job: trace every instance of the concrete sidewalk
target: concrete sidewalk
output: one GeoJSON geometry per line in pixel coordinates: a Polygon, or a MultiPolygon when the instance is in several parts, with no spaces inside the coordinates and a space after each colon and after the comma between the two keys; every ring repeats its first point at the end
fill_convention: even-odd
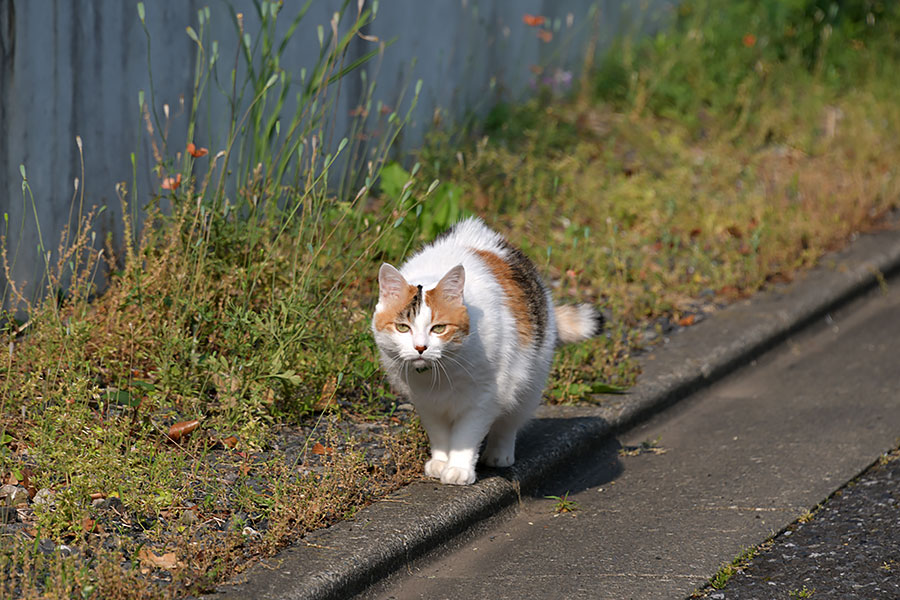
{"type": "MultiPolygon", "coordinates": [[[[443,487],[427,481],[411,485],[387,501],[370,506],[355,519],[315,533],[275,558],[249,570],[242,581],[218,590],[228,598],[347,598],[437,547],[463,544],[485,529],[516,513],[523,495],[541,491],[552,475],[572,466],[573,462],[604,447],[610,452],[611,438],[734,370],[851,299],[876,286],[881,273],[890,274],[900,266],[900,233],[888,231],[861,238],[847,251],[825,259],[823,266],[793,283],[731,307],[676,336],[645,358],[641,381],[628,395],[604,399],[600,406],[543,408],[537,421],[519,438],[519,462],[511,469],[496,473],[480,472],[477,484],[467,488],[443,487]]],[[[786,513],[800,509],[801,504],[775,507],[786,513]]],[[[668,454],[635,457],[640,460],[668,459],[668,454]]],[[[688,575],[701,576],[700,569],[688,575]]]]}

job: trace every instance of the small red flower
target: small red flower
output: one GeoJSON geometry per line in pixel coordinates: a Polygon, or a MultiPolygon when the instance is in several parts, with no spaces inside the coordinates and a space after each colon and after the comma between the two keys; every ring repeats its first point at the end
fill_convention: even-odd
{"type": "Polygon", "coordinates": [[[192,157],[197,158],[204,156],[208,154],[208,149],[202,147],[198,149],[193,142],[187,144],[186,150],[192,157]]]}
{"type": "Polygon", "coordinates": [[[553,33],[550,31],[545,29],[541,29],[537,31],[537,35],[540,40],[546,43],[550,42],[553,38],[553,33]]]}
{"type": "Polygon", "coordinates": [[[182,176],[179,172],[175,177],[167,177],[162,180],[161,189],[175,191],[180,185],[182,180],[182,176]]]}
{"type": "Polygon", "coordinates": [[[744,46],[749,48],[755,46],[757,39],[755,35],[751,33],[748,33],[743,36],[742,41],[744,46]]]}
{"type": "Polygon", "coordinates": [[[533,27],[537,27],[542,26],[546,22],[546,18],[544,16],[540,16],[528,14],[523,14],[523,22],[527,25],[533,27]]]}

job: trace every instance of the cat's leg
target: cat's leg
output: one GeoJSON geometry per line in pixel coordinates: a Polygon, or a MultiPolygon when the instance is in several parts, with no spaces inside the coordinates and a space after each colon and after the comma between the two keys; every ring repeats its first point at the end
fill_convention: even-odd
{"type": "Polygon", "coordinates": [[[456,485],[467,485],[473,483],[476,478],[475,465],[477,461],[479,447],[487,432],[494,416],[483,410],[472,409],[458,419],[454,424],[451,431],[451,442],[448,462],[440,478],[442,483],[456,485]]]}
{"type": "Polygon", "coordinates": [[[482,461],[485,465],[493,467],[509,467],[515,462],[515,445],[517,432],[532,416],[541,399],[541,389],[537,388],[525,393],[512,411],[502,415],[493,423],[488,434],[485,450],[482,456],[482,461]]]}
{"type": "Polygon", "coordinates": [[[439,479],[445,469],[449,457],[450,445],[450,426],[439,416],[421,408],[416,410],[428,436],[431,450],[431,458],[424,464],[424,471],[426,476],[439,479]]]}

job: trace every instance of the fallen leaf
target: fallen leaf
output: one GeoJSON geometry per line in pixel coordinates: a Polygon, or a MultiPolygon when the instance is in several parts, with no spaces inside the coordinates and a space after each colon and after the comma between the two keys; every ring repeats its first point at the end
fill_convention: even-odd
{"type": "Polygon", "coordinates": [[[97,492],[90,494],[90,496],[91,500],[95,500],[102,499],[106,498],[106,494],[102,492],[97,492]]]}
{"type": "Polygon", "coordinates": [[[726,228],[726,230],[732,237],[740,239],[743,235],[739,227],[735,225],[731,225],[726,228]]]}
{"type": "Polygon", "coordinates": [[[745,295],[743,292],[735,286],[731,285],[725,285],[719,289],[717,293],[722,296],[733,299],[739,298],[745,295]]]}
{"type": "Polygon", "coordinates": [[[100,529],[98,525],[94,519],[88,518],[84,518],[81,522],[81,526],[84,531],[89,533],[94,532],[100,533],[100,529]]]}
{"type": "Polygon", "coordinates": [[[235,436],[229,436],[222,440],[223,445],[230,449],[235,448],[238,442],[238,438],[235,436]]]}
{"type": "Polygon", "coordinates": [[[688,327],[694,324],[695,320],[695,315],[688,315],[678,320],[678,324],[683,327],[688,327]]]}
{"type": "Polygon", "coordinates": [[[332,375],[323,385],[319,397],[313,405],[313,410],[320,412],[327,410],[332,404],[333,399],[337,389],[337,378],[332,375]]]}
{"type": "Polygon", "coordinates": [[[329,447],[326,447],[317,441],[311,448],[312,453],[318,455],[331,455],[333,452],[333,448],[329,447]]]}
{"type": "Polygon", "coordinates": [[[199,420],[191,420],[189,421],[184,421],[173,424],[168,431],[168,436],[172,441],[177,442],[192,433],[199,425],[199,420]]]}
{"type": "Polygon", "coordinates": [[[175,552],[169,552],[159,555],[146,547],[142,547],[138,553],[139,560],[145,565],[168,570],[174,568],[180,564],[177,560],[175,552]]]}

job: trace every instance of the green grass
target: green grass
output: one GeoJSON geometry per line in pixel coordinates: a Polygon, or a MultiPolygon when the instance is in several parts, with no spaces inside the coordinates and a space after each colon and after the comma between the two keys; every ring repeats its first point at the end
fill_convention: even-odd
{"type": "MultiPolygon", "coordinates": [[[[900,92],[892,76],[900,67],[896,44],[900,18],[894,6],[844,4],[838,12],[799,0],[790,2],[682,3],[672,29],[647,40],[622,39],[568,94],[541,86],[530,102],[500,105],[474,131],[435,131],[410,169],[387,160],[419,91],[411,88],[397,113],[374,102],[375,82],[368,79],[349,141],[332,139],[333,101],[342,78],[368,66],[349,62],[346,51],[356,31],[375,16],[345,4],[339,36],[321,28],[321,53],[303,73],[285,74],[278,59],[293,31],[276,36],[277,20],[302,21],[304,14],[282,16],[279,3],[259,2],[260,30],[246,32],[241,16],[233,14],[237,55],[224,57],[205,29],[211,15],[202,10],[189,34],[198,47],[194,89],[181,140],[164,133],[179,129],[149,92],[139,94],[142,126],[150,140],[159,183],[139,232],[133,215],[147,193],[121,184],[126,246],[98,248],[94,212],[77,196],[70,229],[45,264],[42,301],[30,301],[13,283],[2,293],[28,320],[4,319],[0,408],[0,477],[53,493],[53,504],[29,505],[23,531],[0,551],[0,596],[138,598],[203,590],[303,533],[346,516],[419,473],[425,440],[413,421],[395,421],[395,401],[380,372],[368,327],[380,261],[396,262],[465,214],[479,214],[532,256],[561,301],[594,301],[611,317],[607,335],[560,351],[547,393],[550,402],[601,401],[635,383],[640,371],[634,356],[653,330],[658,337],[767,286],[786,281],[896,208],[900,190],[900,92]],[[233,110],[206,154],[197,150],[196,125],[207,117],[205,98],[222,93],[233,110]],[[370,458],[344,426],[352,421],[380,424],[389,454],[370,458]],[[42,538],[84,549],[90,560],[39,551],[42,538]],[[166,435],[172,424],[196,418],[200,429],[175,443],[166,435]],[[306,437],[293,455],[275,446],[290,430],[306,437]],[[103,265],[112,272],[100,296],[92,277],[103,265]],[[92,495],[120,501],[124,516],[92,501],[92,495]],[[259,537],[244,527],[265,522],[259,537]],[[235,63],[248,75],[231,81],[235,63]],[[294,115],[280,111],[299,97],[294,115]]],[[[23,166],[23,201],[34,203],[23,166]]],[[[8,248],[4,263],[15,262],[15,248],[8,248]]],[[[534,69],[555,73],[552,62],[534,69]]]]}

